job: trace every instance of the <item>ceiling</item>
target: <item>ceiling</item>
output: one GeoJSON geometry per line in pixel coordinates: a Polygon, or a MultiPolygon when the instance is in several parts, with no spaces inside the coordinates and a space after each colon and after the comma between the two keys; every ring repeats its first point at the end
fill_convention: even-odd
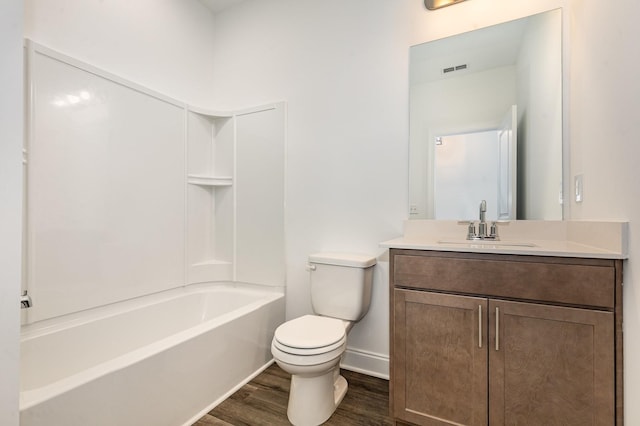
{"type": "Polygon", "coordinates": [[[246,0],[200,0],[200,2],[210,9],[213,13],[217,13],[223,10],[245,1],[246,0]]]}

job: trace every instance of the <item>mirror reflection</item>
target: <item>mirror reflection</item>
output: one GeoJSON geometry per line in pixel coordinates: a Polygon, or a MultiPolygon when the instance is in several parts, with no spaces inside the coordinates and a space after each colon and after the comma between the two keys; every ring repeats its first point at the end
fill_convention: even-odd
{"type": "Polygon", "coordinates": [[[410,56],[410,219],[477,220],[480,200],[487,200],[487,220],[539,219],[562,220],[562,89],[561,10],[554,10],[536,15],[411,47],[410,56]]]}

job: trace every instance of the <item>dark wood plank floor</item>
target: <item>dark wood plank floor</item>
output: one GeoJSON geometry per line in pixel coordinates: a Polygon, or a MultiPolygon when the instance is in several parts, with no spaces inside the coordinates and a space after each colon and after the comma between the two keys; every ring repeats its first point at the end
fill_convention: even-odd
{"type": "MultiPolygon", "coordinates": [[[[194,426],[284,426],[289,425],[286,414],[290,381],[290,376],[274,364],[267,369],[195,423],[194,426]]],[[[342,374],[349,384],[349,389],[343,401],[325,425],[355,425],[372,426],[393,425],[392,420],[388,416],[388,381],[349,371],[342,369],[342,374]]]]}

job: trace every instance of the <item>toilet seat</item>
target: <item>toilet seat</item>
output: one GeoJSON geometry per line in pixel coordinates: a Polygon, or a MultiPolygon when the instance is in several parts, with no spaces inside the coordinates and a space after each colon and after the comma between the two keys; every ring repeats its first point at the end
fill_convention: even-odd
{"type": "Polygon", "coordinates": [[[271,350],[272,354],[278,363],[282,362],[294,366],[304,367],[305,366],[315,366],[332,362],[335,360],[339,360],[346,349],[346,341],[341,344],[332,350],[312,355],[301,355],[288,352],[289,348],[284,348],[287,350],[281,350],[278,346],[275,340],[272,343],[271,350]]]}
{"type": "Polygon", "coordinates": [[[306,315],[280,325],[276,330],[272,344],[272,352],[278,360],[295,365],[314,365],[329,361],[341,356],[346,348],[346,334],[344,322],[337,319],[312,315],[306,315]]]}
{"type": "Polygon", "coordinates": [[[327,352],[340,346],[346,339],[345,323],[342,320],[314,315],[306,315],[284,323],[277,328],[274,335],[274,340],[282,350],[292,353],[303,355],[312,355],[327,352]]]}
{"type": "Polygon", "coordinates": [[[273,346],[281,351],[292,355],[301,356],[312,356],[321,355],[330,352],[343,346],[346,344],[346,337],[333,344],[324,347],[316,348],[304,349],[285,345],[275,339],[273,341],[273,346]]]}

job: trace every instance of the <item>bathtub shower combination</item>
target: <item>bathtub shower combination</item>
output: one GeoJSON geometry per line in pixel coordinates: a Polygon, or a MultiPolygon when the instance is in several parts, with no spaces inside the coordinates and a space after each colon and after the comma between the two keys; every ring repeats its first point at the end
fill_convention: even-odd
{"type": "Polygon", "coordinates": [[[22,298],[20,426],[64,426],[189,425],[273,362],[270,347],[274,331],[285,320],[284,177],[286,103],[281,102],[226,112],[193,106],[26,39],[26,103],[24,273],[22,298]]]}
{"type": "Polygon", "coordinates": [[[20,426],[65,425],[121,426],[128,425],[189,425],[273,362],[270,347],[275,328],[284,321],[284,297],[282,292],[267,287],[227,283],[184,287],[34,324],[23,328],[21,344],[22,358],[21,373],[20,426]]]}

